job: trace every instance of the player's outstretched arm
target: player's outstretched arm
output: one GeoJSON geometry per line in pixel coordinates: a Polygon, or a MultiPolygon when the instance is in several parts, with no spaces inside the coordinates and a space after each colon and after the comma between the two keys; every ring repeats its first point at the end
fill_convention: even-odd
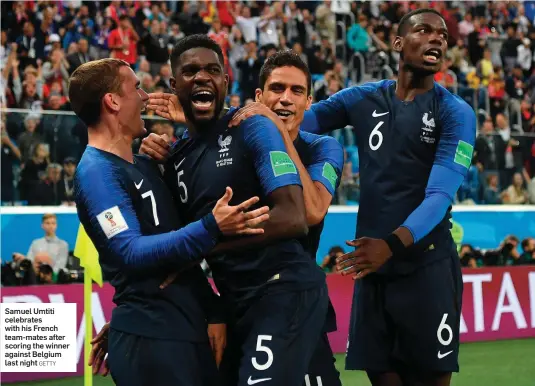
{"type": "Polygon", "coordinates": [[[371,91],[376,89],[372,86],[356,86],[344,89],[334,94],[326,100],[321,101],[313,104],[309,110],[305,112],[303,121],[300,127],[301,130],[317,134],[325,134],[337,129],[343,128],[347,126],[355,126],[351,115],[358,107],[359,102],[363,99],[365,95],[371,91]]]}
{"type": "MultiPolygon", "coordinates": [[[[176,268],[185,267],[197,262],[214,247],[222,231],[227,232],[232,231],[237,224],[243,229],[244,214],[234,207],[225,206],[225,200],[230,200],[231,192],[227,192],[212,213],[193,223],[177,231],[147,236],[142,234],[140,224],[133,206],[132,197],[139,194],[132,182],[125,178],[117,166],[95,162],[89,166],[84,165],[79,169],[75,181],[75,199],[81,221],[100,254],[104,258],[109,258],[110,262],[127,270],[144,270],[163,266],[176,268]]],[[[258,197],[248,202],[245,206],[258,202],[258,197]]]]}
{"type": "Polygon", "coordinates": [[[348,245],[357,247],[356,251],[347,254],[337,259],[337,269],[343,271],[344,275],[359,273],[353,278],[361,278],[376,270],[393,255],[402,256],[406,248],[419,241],[431,232],[444,218],[455,197],[456,193],[467,175],[472,160],[476,129],[476,119],[475,114],[471,107],[459,97],[449,94],[442,101],[440,120],[442,124],[442,130],[436,153],[425,192],[425,197],[421,204],[411,213],[403,224],[384,240],[365,238],[348,242],[348,245]]]}

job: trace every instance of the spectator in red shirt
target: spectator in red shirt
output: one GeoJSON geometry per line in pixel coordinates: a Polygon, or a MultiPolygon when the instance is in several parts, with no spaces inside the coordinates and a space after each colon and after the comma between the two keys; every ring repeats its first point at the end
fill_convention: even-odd
{"type": "Polygon", "coordinates": [[[132,26],[129,16],[123,15],[119,19],[119,27],[111,31],[108,38],[108,47],[111,52],[110,57],[124,60],[133,67],[137,61],[137,43],[140,38],[132,26]]]}

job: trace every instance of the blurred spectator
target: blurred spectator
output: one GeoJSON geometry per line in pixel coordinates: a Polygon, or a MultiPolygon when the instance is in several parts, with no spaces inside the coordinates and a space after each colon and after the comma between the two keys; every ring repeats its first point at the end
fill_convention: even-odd
{"type": "Polygon", "coordinates": [[[31,158],[23,165],[21,173],[19,187],[20,185],[20,195],[22,200],[27,200],[33,190],[44,176],[44,174],[49,163],[49,146],[44,143],[39,143],[34,147],[31,158]]]}
{"type": "Polygon", "coordinates": [[[21,159],[21,153],[18,147],[10,137],[6,130],[5,117],[2,115],[1,132],[1,148],[2,152],[1,163],[1,189],[0,191],[2,204],[11,204],[15,199],[14,174],[14,169],[15,163],[21,159]]]}
{"type": "Polygon", "coordinates": [[[61,95],[66,96],[67,94],[67,84],[69,77],[69,73],[70,65],[65,57],[63,50],[60,48],[55,48],[50,53],[49,60],[43,64],[42,71],[43,77],[45,81],[45,85],[43,89],[43,98],[47,99],[55,84],[59,85],[61,95]]]}
{"type": "Polygon", "coordinates": [[[241,107],[241,103],[240,96],[235,94],[231,94],[229,98],[229,106],[232,107],[238,108],[241,107]]]}
{"type": "MultiPolygon", "coordinates": [[[[71,206],[75,206],[73,192],[74,194],[74,176],[76,169],[77,164],[75,159],[73,157],[69,157],[64,160],[63,165],[63,170],[62,183],[59,189],[62,192],[58,192],[58,196],[62,198],[62,204],[71,206]]],[[[169,137],[173,140],[173,137],[169,137]]]]}
{"type": "Polygon", "coordinates": [[[483,201],[485,204],[492,205],[502,204],[502,198],[506,193],[505,191],[500,193],[500,190],[498,184],[498,176],[495,174],[487,174],[487,185],[484,192],[483,201]]]}
{"type": "Polygon", "coordinates": [[[139,36],[133,27],[129,17],[125,15],[121,15],[118,24],[118,28],[111,31],[108,37],[108,48],[111,52],[110,57],[124,60],[132,66],[130,67],[134,67],[137,61],[137,43],[139,40],[139,36]]]}
{"type": "Polygon", "coordinates": [[[169,61],[169,51],[170,38],[166,31],[162,31],[160,21],[154,18],[151,22],[149,29],[141,39],[140,43],[142,46],[146,59],[150,64],[150,72],[152,76],[158,75],[162,66],[169,61]]]}
{"type": "Polygon", "coordinates": [[[535,264],[535,238],[531,237],[527,237],[529,238],[523,239],[521,244],[522,252],[523,252],[517,262],[519,264],[535,264]]]}
{"type": "Polygon", "coordinates": [[[43,141],[42,136],[38,133],[36,131],[39,121],[38,117],[29,113],[24,120],[24,124],[25,130],[18,138],[17,142],[20,150],[21,158],[22,162],[28,161],[35,146],[43,141]]]}
{"type": "Polygon", "coordinates": [[[329,249],[328,254],[324,257],[322,262],[319,266],[327,273],[332,273],[334,270],[336,263],[336,259],[341,256],[345,253],[342,247],[338,246],[334,246],[329,249]]]}
{"type": "Polygon", "coordinates": [[[474,150],[475,162],[481,164],[481,169],[487,172],[497,172],[505,167],[505,143],[501,136],[494,133],[493,123],[491,119],[487,118],[484,123],[480,132],[476,139],[474,150]]]}
{"type": "Polygon", "coordinates": [[[256,42],[255,41],[251,41],[246,44],[246,53],[244,57],[236,63],[241,72],[240,85],[240,90],[244,99],[250,98],[254,98],[254,93],[259,81],[259,73],[264,61],[258,57],[256,42]]]}
{"type": "Polygon", "coordinates": [[[529,198],[528,193],[524,186],[524,182],[521,174],[516,172],[513,176],[512,184],[506,189],[506,194],[503,199],[503,204],[516,204],[514,205],[523,204],[529,204],[529,198]]]}
{"type": "Polygon", "coordinates": [[[66,268],[68,256],[68,245],[66,241],[58,238],[56,234],[57,228],[57,215],[49,213],[43,215],[41,226],[45,233],[45,237],[33,240],[26,256],[30,260],[34,262],[34,265],[47,264],[53,267],[54,271],[66,268]]]}
{"type": "Polygon", "coordinates": [[[519,242],[518,238],[512,235],[508,235],[502,242],[497,249],[493,250],[486,251],[484,255],[484,264],[487,266],[500,266],[511,265],[515,263],[519,259],[520,255],[517,250],[519,242]]]}
{"type": "Polygon", "coordinates": [[[66,199],[64,186],[61,181],[62,169],[61,165],[54,163],[48,164],[44,178],[35,184],[27,197],[28,203],[29,205],[52,206],[56,206],[62,204],[66,199]]]}
{"type": "Polygon", "coordinates": [[[475,250],[470,244],[465,244],[460,247],[459,256],[460,262],[462,267],[471,268],[476,268],[482,264],[482,256],[480,252],[475,250]]]}
{"type": "Polygon", "coordinates": [[[69,71],[71,75],[80,65],[93,60],[96,59],[89,54],[89,44],[88,39],[82,38],[78,40],[78,52],[70,54],[66,58],[69,65],[69,71]]]}

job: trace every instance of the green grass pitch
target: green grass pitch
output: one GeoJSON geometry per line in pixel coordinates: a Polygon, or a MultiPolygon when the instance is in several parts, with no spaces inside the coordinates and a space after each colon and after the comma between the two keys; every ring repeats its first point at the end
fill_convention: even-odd
{"type": "MultiPolygon", "coordinates": [[[[460,361],[461,373],[453,375],[452,386],[535,386],[535,339],[474,343],[469,343],[461,345],[460,361]]],[[[345,362],[344,355],[337,355],[337,365],[342,375],[342,382],[344,386],[369,386],[370,384],[364,373],[342,370],[345,362]]],[[[83,386],[83,377],[78,377],[53,380],[17,383],[11,385],[24,386],[83,386]]],[[[94,376],[93,381],[93,386],[112,386],[113,382],[110,377],[94,376]]]]}

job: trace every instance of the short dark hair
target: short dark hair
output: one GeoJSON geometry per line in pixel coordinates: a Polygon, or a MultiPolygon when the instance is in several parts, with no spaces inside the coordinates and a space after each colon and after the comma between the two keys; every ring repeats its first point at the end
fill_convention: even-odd
{"type": "Polygon", "coordinates": [[[437,11],[433,9],[429,8],[421,8],[412,11],[404,15],[401,19],[398,26],[398,31],[397,35],[400,36],[404,36],[407,32],[407,31],[409,24],[411,18],[416,15],[426,13],[431,13],[435,14],[440,17],[445,21],[444,17],[437,11]]]}
{"type": "Polygon", "coordinates": [[[180,56],[185,52],[191,49],[198,48],[206,48],[211,50],[215,52],[218,56],[220,62],[223,67],[224,65],[224,58],[223,53],[220,46],[214,40],[203,34],[194,34],[181,39],[177,42],[172,51],[170,57],[172,70],[173,72],[180,63],[180,56]]]}
{"type": "Polygon", "coordinates": [[[129,67],[128,63],[122,60],[114,58],[106,58],[85,63],[80,66],[74,71],[69,80],[69,97],[72,109],[79,118],[88,126],[96,125],[99,121],[101,116],[101,101],[105,94],[110,93],[121,93],[121,88],[123,81],[123,77],[119,72],[122,67],[129,67]]]}
{"type": "Polygon", "coordinates": [[[523,239],[521,243],[522,250],[525,251],[526,251],[532,238],[528,237],[528,238],[523,239]]]}
{"type": "Polygon", "coordinates": [[[260,81],[259,87],[263,90],[266,82],[274,69],[282,67],[296,67],[305,73],[307,80],[307,92],[309,96],[312,90],[311,83],[311,75],[307,65],[298,54],[291,50],[283,50],[277,52],[268,58],[263,65],[260,71],[259,81],[260,81]]]}

